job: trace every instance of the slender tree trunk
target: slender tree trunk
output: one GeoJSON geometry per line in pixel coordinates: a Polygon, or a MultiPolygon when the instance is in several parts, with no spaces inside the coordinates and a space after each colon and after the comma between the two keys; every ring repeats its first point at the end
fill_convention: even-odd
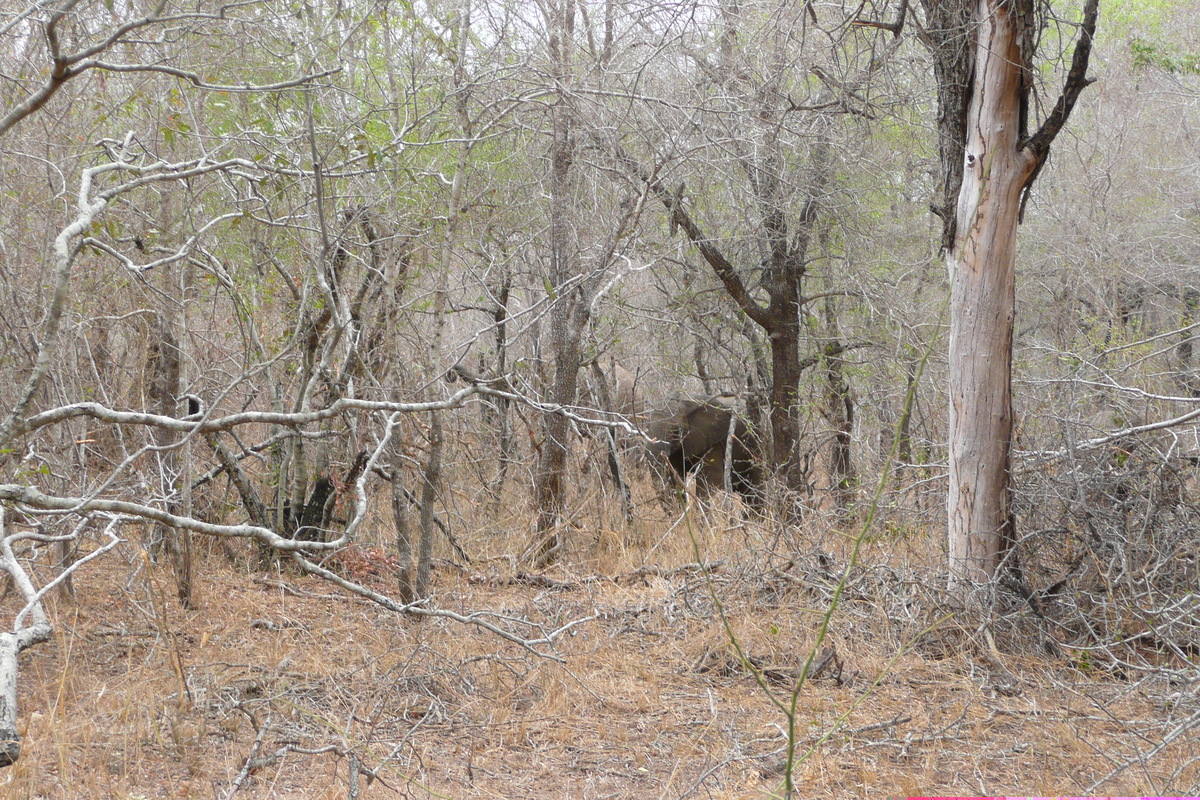
{"type": "MultiPolygon", "coordinates": [[[[497,295],[497,307],[494,313],[495,324],[496,370],[497,376],[502,377],[507,374],[508,342],[507,322],[508,318],[508,306],[512,282],[511,273],[506,263],[497,295]]],[[[510,402],[507,398],[497,398],[495,404],[498,423],[498,455],[497,474],[495,480],[495,495],[498,503],[502,502],[504,484],[509,464],[512,458],[512,424],[509,406],[510,402]]]]}
{"type": "Polygon", "coordinates": [[[701,381],[703,392],[706,396],[712,396],[715,392],[715,388],[714,383],[708,371],[705,356],[704,338],[698,333],[694,334],[693,349],[693,356],[697,375],[701,381]]]}
{"type": "Polygon", "coordinates": [[[398,572],[398,591],[401,601],[407,603],[416,599],[414,566],[410,536],[409,511],[409,499],[403,485],[403,466],[402,445],[400,439],[400,430],[397,430],[392,441],[390,457],[392,477],[391,490],[391,498],[393,521],[396,531],[397,558],[399,563],[398,572]]]}
{"type": "MultiPolygon", "coordinates": [[[[456,53],[454,79],[461,138],[458,146],[447,211],[447,225],[439,256],[439,274],[432,312],[436,321],[434,337],[428,352],[427,375],[434,380],[441,368],[448,288],[456,248],[466,168],[471,146],[471,133],[467,107],[466,47],[469,35],[471,6],[469,0],[462,0],[456,35],[456,53]]],[[[434,509],[437,495],[440,489],[444,444],[443,411],[430,411],[429,454],[425,467],[421,498],[419,539],[414,590],[416,598],[428,595],[431,582],[432,549],[435,521],[434,509]]]]}
{"type": "Polygon", "coordinates": [[[896,457],[894,467],[898,475],[902,475],[908,469],[913,457],[912,448],[911,420],[916,410],[917,394],[912,387],[917,379],[920,360],[916,353],[911,352],[906,355],[904,364],[905,372],[905,390],[902,399],[912,395],[912,407],[908,409],[900,408],[900,428],[897,435],[896,457]]]}
{"type": "MultiPolygon", "coordinates": [[[[151,377],[147,394],[154,412],[164,416],[175,417],[178,413],[182,390],[183,359],[178,337],[179,324],[173,313],[168,316],[159,314],[154,345],[151,355],[150,373],[151,377]]],[[[191,573],[191,538],[189,534],[158,523],[155,527],[155,540],[151,543],[152,551],[160,546],[165,547],[170,556],[180,602],[184,608],[191,608],[193,604],[191,573]]],[[[157,429],[154,434],[154,443],[160,450],[156,453],[158,466],[160,488],[169,512],[177,514],[181,511],[181,498],[175,493],[181,490],[181,464],[177,433],[157,429]]]]}
{"type": "Polygon", "coordinates": [[[441,481],[442,454],[444,447],[444,437],[441,412],[433,410],[430,414],[429,443],[429,456],[424,468],[419,521],[419,536],[413,594],[414,598],[427,596],[431,582],[432,546],[434,531],[434,507],[441,481]]]}
{"type": "MultiPolygon", "coordinates": [[[[632,524],[634,520],[631,490],[624,476],[621,460],[617,431],[609,427],[605,432],[607,460],[611,478],[620,496],[623,516],[627,524],[632,524]]],[[[609,415],[620,413],[608,385],[608,380],[598,362],[593,360],[590,366],[598,400],[602,409],[609,415]]]]}
{"type": "Polygon", "coordinates": [[[1176,348],[1175,378],[1182,389],[1192,397],[1200,397],[1200,379],[1197,375],[1194,363],[1194,355],[1196,336],[1193,327],[1197,309],[1200,305],[1200,294],[1185,287],[1180,287],[1180,296],[1183,306],[1179,319],[1178,327],[1183,330],[1176,348]]]}
{"type": "Polygon", "coordinates": [[[857,478],[852,459],[852,436],[854,421],[854,398],[844,372],[838,335],[837,315],[833,296],[828,295],[823,299],[827,330],[830,337],[825,346],[824,362],[826,383],[826,403],[828,419],[834,429],[829,463],[831,487],[838,516],[844,517],[850,510],[854,502],[857,486],[857,478]]]}
{"type": "MultiPolygon", "coordinates": [[[[565,502],[565,478],[570,430],[568,418],[558,414],[546,414],[541,459],[538,472],[536,497],[537,513],[537,541],[534,563],[538,566],[544,566],[556,560],[563,543],[558,527],[565,502]]],[[[553,402],[560,405],[573,405],[578,394],[579,350],[579,333],[571,329],[569,318],[559,322],[556,318],[552,323],[552,346],[555,353],[555,364],[552,397],[553,402]]]]}
{"type": "Polygon", "coordinates": [[[796,405],[798,397],[802,370],[800,365],[798,296],[794,302],[780,303],[790,308],[782,312],[776,329],[767,330],[771,345],[772,381],[769,401],[773,448],[771,463],[780,471],[789,490],[798,493],[807,483],[807,477],[797,450],[799,439],[799,428],[796,405]]]}
{"type": "MultiPolygon", "coordinates": [[[[183,607],[189,609],[196,607],[195,587],[193,575],[193,539],[191,531],[178,529],[172,532],[174,543],[172,549],[178,597],[183,607]]],[[[187,314],[187,303],[191,285],[191,266],[182,266],[178,276],[178,293],[179,299],[178,320],[179,340],[178,345],[181,362],[180,379],[180,393],[187,384],[188,345],[189,333],[187,314]]],[[[189,438],[181,444],[179,455],[179,472],[178,483],[180,495],[180,508],[183,516],[191,517],[193,512],[192,477],[194,470],[194,455],[193,440],[189,438]]],[[[190,413],[189,403],[185,403],[186,413],[190,413]]]]}
{"type": "MultiPolygon", "coordinates": [[[[578,295],[578,288],[566,289],[567,281],[577,273],[578,257],[575,232],[569,206],[571,194],[571,168],[574,157],[574,112],[568,92],[571,84],[571,62],[574,19],[574,0],[560,0],[551,6],[550,33],[550,56],[555,79],[560,89],[551,113],[552,125],[550,156],[550,284],[558,295],[551,313],[550,345],[555,361],[551,401],[562,406],[574,405],[577,397],[581,327],[587,324],[586,304],[578,295]],[[582,305],[582,318],[576,318],[577,303],[582,305]]],[[[535,491],[537,514],[534,562],[541,567],[555,560],[562,546],[559,524],[565,501],[565,477],[570,429],[567,418],[557,414],[546,414],[535,491]]]]}

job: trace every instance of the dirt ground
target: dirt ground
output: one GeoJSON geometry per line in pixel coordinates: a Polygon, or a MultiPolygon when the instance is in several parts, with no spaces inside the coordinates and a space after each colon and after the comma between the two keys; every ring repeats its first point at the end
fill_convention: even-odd
{"type": "MultiPolygon", "coordinates": [[[[152,565],[134,548],[76,576],[74,600],[51,600],[56,637],[21,658],[20,717],[25,736],[22,760],[0,773],[0,796],[11,798],[348,798],[649,798],[762,798],[782,796],[790,714],[794,723],[793,796],[805,798],[951,794],[1196,794],[1197,781],[1196,692],[1153,678],[1085,668],[1078,659],[1010,647],[937,605],[937,593],[895,543],[866,548],[846,583],[804,685],[793,695],[797,674],[814,647],[849,550],[827,540],[804,551],[762,543],[737,525],[705,529],[703,541],[669,550],[653,535],[638,545],[604,532],[571,544],[580,557],[545,573],[525,574],[501,558],[437,562],[435,607],[478,617],[528,640],[570,626],[535,653],[468,622],[400,616],[319,580],[281,569],[268,576],[238,565],[215,548],[200,557],[199,609],[181,610],[168,568],[152,565]]],[[[339,568],[365,584],[385,592],[395,584],[384,550],[362,549],[344,556],[339,568]]],[[[10,593],[0,609],[10,619],[17,603],[10,593]]]]}

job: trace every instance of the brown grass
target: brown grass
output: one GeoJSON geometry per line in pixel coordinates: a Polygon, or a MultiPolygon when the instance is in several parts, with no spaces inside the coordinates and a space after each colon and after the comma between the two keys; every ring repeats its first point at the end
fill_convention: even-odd
{"type": "MultiPolygon", "coordinates": [[[[346,798],[351,753],[379,777],[362,791],[364,797],[541,798],[768,798],[781,781],[785,718],[734,653],[713,599],[718,597],[743,651],[767,671],[769,689],[786,704],[787,678],[807,658],[848,543],[836,533],[775,535],[727,509],[692,516],[700,557],[722,562],[710,575],[679,567],[695,560],[689,528],[660,513],[629,531],[589,524],[572,528],[565,564],[549,573],[559,588],[524,583],[504,554],[519,551],[520,519],[500,519],[462,542],[480,558],[469,569],[439,561],[435,599],[440,607],[460,611],[488,609],[550,629],[570,620],[596,615],[558,643],[561,665],[459,623],[399,617],[314,579],[288,573],[260,575],[232,565],[215,549],[201,558],[201,610],[180,610],[167,568],[115,557],[76,577],[76,600],[51,602],[56,638],[22,656],[20,711],[26,744],[20,763],[0,773],[0,796],[15,798],[225,797],[261,733],[261,752],[335,745],[338,751],[309,755],[292,752],[253,771],[236,797],[346,798]]],[[[1177,688],[1078,670],[1066,661],[1012,649],[1006,655],[976,636],[974,626],[943,618],[936,586],[921,583],[933,558],[912,533],[870,543],[829,629],[828,641],[840,658],[840,682],[832,667],[802,688],[796,708],[800,754],[815,748],[793,771],[801,798],[918,794],[1076,793],[1161,738],[1177,688]]],[[[1127,769],[1099,788],[1113,794],[1157,794],[1197,784],[1193,755],[1196,735],[1188,734],[1144,764],[1127,769]]],[[[391,586],[383,539],[344,558],[342,568],[377,589],[391,586]]],[[[9,619],[17,601],[9,595],[0,606],[9,619]]]]}

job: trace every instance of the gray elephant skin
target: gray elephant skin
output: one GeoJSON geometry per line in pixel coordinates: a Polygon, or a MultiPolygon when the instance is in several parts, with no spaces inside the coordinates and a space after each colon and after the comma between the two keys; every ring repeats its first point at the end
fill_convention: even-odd
{"type": "Polygon", "coordinates": [[[651,463],[660,466],[665,463],[679,478],[684,479],[691,473],[695,474],[698,487],[706,490],[724,487],[724,462],[731,419],[734,425],[734,436],[728,447],[731,458],[731,488],[749,502],[755,505],[761,498],[763,476],[760,464],[757,443],[745,422],[735,415],[735,410],[719,396],[675,401],[659,414],[651,414],[646,431],[654,441],[646,445],[651,463]]]}

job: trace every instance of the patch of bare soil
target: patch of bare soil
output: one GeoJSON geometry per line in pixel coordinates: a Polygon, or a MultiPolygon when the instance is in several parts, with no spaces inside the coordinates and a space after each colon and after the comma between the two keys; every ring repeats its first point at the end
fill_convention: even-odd
{"type": "MultiPolygon", "coordinates": [[[[813,648],[845,560],[838,548],[780,557],[746,545],[745,533],[724,531],[701,543],[706,570],[684,549],[613,553],[614,533],[575,545],[590,557],[541,575],[524,574],[499,561],[467,566],[438,563],[436,607],[482,617],[527,639],[577,623],[535,654],[472,624],[396,615],[314,578],[238,570],[214,550],[203,560],[199,611],[180,610],[167,568],[117,557],[77,576],[75,599],[52,602],[56,639],[22,655],[19,708],[26,740],[21,762],[0,773],[0,795],[15,798],[349,798],[592,798],[758,798],[778,796],[787,766],[788,717],[797,676],[813,648]]],[[[1163,681],[1092,668],[1062,654],[1002,652],[986,628],[966,624],[937,605],[937,590],[900,564],[892,551],[853,570],[794,705],[794,778],[798,797],[1034,793],[1166,794],[1197,785],[1195,725],[1158,746],[1200,706],[1195,694],[1163,681]]],[[[342,564],[354,577],[383,591],[393,582],[386,556],[363,549],[342,564]]],[[[11,619],[15,601],[10,595],[0,609],[11,619]]]]}

